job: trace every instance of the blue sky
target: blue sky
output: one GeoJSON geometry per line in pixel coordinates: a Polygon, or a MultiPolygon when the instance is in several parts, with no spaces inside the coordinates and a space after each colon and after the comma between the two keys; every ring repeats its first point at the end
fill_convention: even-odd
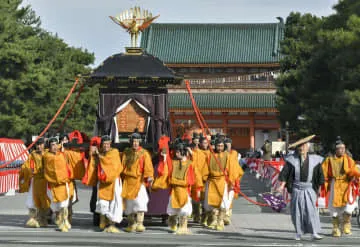
{"type": "Polygon", "coordinates": [[[110,15],[114,16],[134,6],[140,6],[151,11],[154,15],[161,14],[156,23],[246,23],[277,22],[277,15],[285,19],[291,11],[306,13],[311,13],[318,16],[327,16],[334,12],[331,7],[338,2],[335,0],[179,0],[175,1],[171,0],[56,0],[23,0],[23,4],[30,4],[36,13],[41,19],[43,28],[53,33],[57,33],[59,37],[71,46],[84,48],[95,54],[96,60],[94,66],[98,65],[109,56],[124,51],[124,47],[130,46],[130,37],[125,31],[111,21],[108,16],[110,15]]]}

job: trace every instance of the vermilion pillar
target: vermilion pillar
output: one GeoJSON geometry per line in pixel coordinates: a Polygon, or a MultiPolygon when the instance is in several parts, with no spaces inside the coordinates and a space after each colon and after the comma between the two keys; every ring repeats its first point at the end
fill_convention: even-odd
{"type": "Polygon", "coordinates": [[[251,150],[255,150],[255,129],[254,124],[255,126],[254,119],[254,113],[250,113],[250,148],[251,150]]]}

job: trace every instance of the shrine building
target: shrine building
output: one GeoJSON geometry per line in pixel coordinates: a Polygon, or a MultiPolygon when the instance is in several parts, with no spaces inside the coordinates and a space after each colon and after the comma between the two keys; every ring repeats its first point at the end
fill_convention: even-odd
{"type": "MultiPolygon", "coordinates": [[[[261,147],[266,139],[273,141],[278,140],[280,131],[280,125],[275,101],[276,93],[275,78],[279,74],[280,64],[280,43],[283,39],[285,27],[282,18],[276,23],[262,23],[250,24],[246,23],[208,24],[153,23],[141,36],[141,47],[148,53],[160,59],[168,67],[177,73],[183,75],[185,79],[190,81],[193,95],[211,131],[225,133],[232,138],[234,148],[240,150],[255,149],[261,147]]],[[[184,82],[179,85],[168,85],[169,101],[169,111],[173,135],[179,126],[197,122],[184,82]]]]}

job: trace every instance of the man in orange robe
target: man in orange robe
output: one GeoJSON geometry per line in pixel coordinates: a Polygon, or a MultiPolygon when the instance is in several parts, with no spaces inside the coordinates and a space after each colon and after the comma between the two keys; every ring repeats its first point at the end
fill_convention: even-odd
{"type": "MultiPolygon", "coordinates": [[[[73,158],[77,160],[70,160],[67,162],[71,165],[72,173],[71,181],[73,188],[74,186],[74,194],[72,199],[69,203],[68,212],[68,219],[71,225],[72,221],[73,209],[73,204],[74,204],[78,201],[78,197],[77,193],[76,184],[75,180],[80,180],[83,178],[85,171],[85,160],[85,156],[84,152],[74,152],[75,155],[66,155],[68,160],[73,158]],[[81,159],[79,159],[79,154],[81,157],[81,159]]],[[[68,134],[64,133],[59,136],[59,149],[60,149],[65,145],[69,143],[70,139],[68,134]]],[[[79,148],[70,148],[70,150],[74,149],[80,151],[79,148]]],[[[76,131],[75,131],[71,133],[76,133],[76,131]]]]}
{"type": "Polygon", "coordinates": [[[220,137],[215,140],[215,153],[210,154],[207,160],[208,165],[205,167],[203,175],[207,178],[207,182],[205,194],[204,207],[207,212],[211,212],[210,220],[208,220],[208,227],[211,229],[215,229],[220,231],[224,230],[224,219],[226,210],[230,208],[230,204],[229,196],[240,177],[239,165],[235,163],[228,152],[224,152],[224,138],[220,137]]]}
{"type": "Polygon", "coordinates": [[[238,158],[238,152],[234,149],[232,149],[232,142],[231,138],[225,138],[224,142],[226,147],[226,152],[228,152],[233,163],[239,165],[239,177],[234,186],[234,190],[230,192],[229,198],[230,204],[230,208],[226,210],[225,218],[224,219],[224,224],[228,226],[231,222],[232,211],[233,199],[238,197],[238,193],[240,189],[240,181],[244,173],[244,172],[239,163],[238,158]]]}
{"type": "Polygon", "coordinates": [[[359,177],[360,173],[356,170],[356,166],[354,160],[350,156],[346,154],[346,146],[339,136],[336,142],[336,151],[334,156],[330,156],[326,158],[322,165],[322,167],[325,179],[325,190],[330,192],[329,201],[329,210],[332,217],[333,228],[332,233],[334,237],[340,237],[341,235],[339,216],[343,215],[343,233],[347,235],[351,235],[351,221],[352,213],[356,206],[356,203],[350,201],[354,199],[354,196],[351,185],[354,177],[359,177]]]}
{"type": "MultiPolygon", "coordinates": [[[[188,219],[192,212],[191,188],[196,185],[195,175],[194,171],[193,162],[187,158],[187,151],[184,143],[178,143],[175,148],[175,156],[170,163],[166,162],[161,176],[157,178],[157,181],[161,181],[166,185],[158,187],[172,188],[167,209],[167,212],[169,216],[169,224],[171,231],[181,235],[191,233],[188,229],[187,225],[188,219]],[[179,219],[179,229],[178,226],[178,217],[179,219]]],[[[162,153],[164,160],[171,157],[166,157],[166,153],[162,153]]],[[[200,194],[200,190],[196,191],[200,194]]]]}
{"type": "Polygon", "coordinates": [[[59,228],[62,232],[66,232],[71,229],[71,225],[68,219],[68,211],[69,203],[71,203],[74,193],[74,189],[73,184],[71,181],[73,178],[73,168],[75,165],[85,165],[80,162],[82,159],[80,152],[70,151],[66,150],[66,152],[62,146],[59,151],[58,140],[55,136],[49,139],[49,151],[43,155],[44,168],[45,166],[44,174],[50,188],[51,192],[51,208],[58,216],[56,222],[59,228]]]}
{"type": "Polygon", "coordinates": [[[47,194],[47,182],[44,176],[44,169],[43,164],[42,157],[45,151],[44,148],[44,138],[39,138],[35,145],[36,150],[32,151],[28,159],[22,166],[20,171],[19,180],[20,193],[29,192],[26,202],[26,205],[29,210],[29,219],[26,223],[26,227],[36,227],[47,226],[47,215],[49,211],[50,205],[50,200],[47,194]]]}
{"type": "Polygon", "coordinates": [[[96,205],[96,212],[100,214],[100,224],[99,226],[104,232],[115,233],[121,232],[115,227],[115,223],[120,223],[122,220],[122,213],[123,215],[121,192],[122,194],[122,185],[120,175],[123,170],[119,152],[116,148],[111,148],[111,140],[110,136],[103,136],[101,139],[101,148],[100,153],[96,145],[90,147],[90,159],[87,172],[88,180],[86,184],[92,186],[98,186],[98,197],[96,205]]]}
{"type": "Polygon", "coordinates": [[[154,170],[150,153],[140,146],[141,136],[139,133],[133,133],[130,137],[130,143],[131,147],[124,150],[122,157],[122,163],[124,166],[124,170],[122,174],[123,180],[122,196],[125,201],[125,213],[127,216],[128,226],[124,231],[131,232],[142,232],[146,230],[143,224],[144,218],[144,213],[147,212],[147,205],[149,200],[147,192],[145,187],[152,185],[154,174],[154,170]]]}
{"type": "MultiPolygon", "coordinates": [[[[209,140],[206,138],[208,137],[201,136],[199,142],[199,150],[203,155],[205,158],[205,163],[203,167],[199,169],[201,178],[204,185],[206,184],[206,180],[208,178],[204,176],[204,167],[207,166],[207,160],[211,152],[210,153],[209,146],[209,140]]],[[[204,226],[207,226],[208,216],[208,214],[204,208],[205,188],[205,186],[203,186],[200,197],[201,205],[201,215],[200,224],[204,226]]]]}
{"type": "MultiPolygon", "coordinates": [[[[188,153],[190,154],[190,158],[192,161],[193,166],[195,174],[195,179],[199,181],[195,184],[198,184],[203,183],[202,179],[202,175],[201,175],[205,165],[206,165],[206,155],[199,149],[201,136],[199,134],[195,133],[193,135],[193,142],[192,147],[187,147],[188,153]]],[[[191,189],[192,206],[193,210],[193,221],[197,223],[201,222],[200,221],[201,215],[201,199],[204,200],[201,197],[201,193],[199,197],[198,194],[198,187],[194,184],[191,189]]]]}

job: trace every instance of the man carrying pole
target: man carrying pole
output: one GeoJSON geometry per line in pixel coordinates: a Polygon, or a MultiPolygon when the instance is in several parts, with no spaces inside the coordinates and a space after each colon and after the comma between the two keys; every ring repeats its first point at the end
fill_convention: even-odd
{"type": "Polygon", "coordinates": [[[26,227],[33,227],[35,228],[43,226],[47,226],[47,215],[49,211],[50,205],[50,200],[47,194],[47,182],[44,176],[44,169],[43,162],[42,158],[45,151],[44,146],[44,138],[39,138],[35,145],[36,149],[30,153],[28,160],[22,165],[20,172],[19,181],[20,193],[28,192],[28,196],[26,201],[26,205],[29,210],[29,219],[26,223],[26,227]]]}
{"type": "Polygon", "coordinates": [[[147,206],[149,198],[145,187],[149,187],[152,185],[154,174],[154,170],[150,154],[140,146],[141,136],[139,133],[134,132],[130,137],[130,143],[131,147],[124,150],[122,158],[122,164],[124,165],[123,178],[123,185],[122,196],[125,201],[125,213],[127,216],[128,226],[124,231],[131,232],[142,232],[146,230],[143,224],[144,220],[144,215],[147,210],[147,206]]]}
{"type": "Polygon", "coordinates": [[[120,175],[123,170],[119,152],[116,148],[111,148],[111,140],[110,136],[103,136],[101,139],[101,147],[100,152],[95,144],[90,147],[90,160],[87,172],[88,182],[87,180],[85,185],[98,186],[98,193],[96,207],[96,212],[100,214],[100,223],[99,225],[100,229],[110,233],[119,233],[120,231],[115,227],[115,223],[120,223],[122,220],[123,208],[121,195],[122,189],[122,185],[120,175]]]}
{"type": "Polygon", "coordinates": [[[58,140],[55,136],[51,138],[49,138],[49,152],[45,153],[43,157],[44,167],[45,167],[44,174],[51,191],[51,208],[57,215],[56,222],[60,231],[67,232],[71,229],[71,225],[68,219],[69,215],[68,207],[71,202],[74,195],[74,187],[72,182],[73,176],[73,167],[80,165],[84,166],[80,152],[65,150],[63,146],[61,146],[59,151],[58,140]]]}
{"type": "MultiPolygon", "coordinates": [[[[202,175],[201,175],[205,165],[206,165],[206,157],[205,153],[200,150],[199,147],[199,140],[202,136],[194,132],[193,137],[193,143],[192,147],[187,147],[187,150],[190,155],[190,159],[192,160],[192,164],[195,172],[195,177],[197,181],[196,185],[197,184],[203,184],[203,179],[202,175]]],[[[196,223],[200,223],[201,215],[201,209],[202,205],[201,200],[202,202],[203,198],[201,198],[201,193],[199,197],[198,188],[195,184],[194,184],[191,189],[192,206],[193,210],[193,221],[196,223]]]]}
{"type": "Polygon", "coordinates": [[[230,202],[229,198],[237,181],[240,177],[239,165],[231,158],[228,152],[224,152],[224,138],[220,137],[215,140],[215,153],[211,154],[207,157],[207,164],[204,169],[203,176],[207,178],[204,205],[205,210],[210,213],[208,223],[208,227],[215,230],[222,231],[224,230],[224,221],[226,210],[230,209],[230,202]]]}
{"type": "Polygon", "coordinates": [[[224,224],[226,225],[230,225],[231,221],[232,212],[233,200],[235,198],[237,198],[239,190],[240,190],[240,181],[244,173],[244,172],[238,161],[238,153],[236,150],[232,149],[232,139],[230,138],[225,138],[224,142],[226,147],[225,148],[228,153],[232,163],[236,164],[239,166],[238,170],[239,174],[239,178],[236,181],[234,185],[234,189],[229,196],[230,204],[230,208],[226,210],[226,212],[224,220],[224,224]]]}
{"type": "MultiPolygon", "coordinates": [[[[188,216],[190,216],[192,212],[192,206],[190,194],[191,194],[191,188],[196,185],[193,162],[187,158],[187,151],[185,143],[178,143],[175,148],[175,156],[172,160],[171,157],[167,157],[166,153],[162,153],[164,160],[171,159],[171,162],[166,162],[161,176],[157,178],[157,181],[164,183],[158,187],[171,188],[171,192],[167,208],[167,212],[169,216],[169,225],[172,232],[182,235],[191,233],[188,229],[188,216]]],[[[200,195],[200,189],[196,190],[200,195]]]]}

